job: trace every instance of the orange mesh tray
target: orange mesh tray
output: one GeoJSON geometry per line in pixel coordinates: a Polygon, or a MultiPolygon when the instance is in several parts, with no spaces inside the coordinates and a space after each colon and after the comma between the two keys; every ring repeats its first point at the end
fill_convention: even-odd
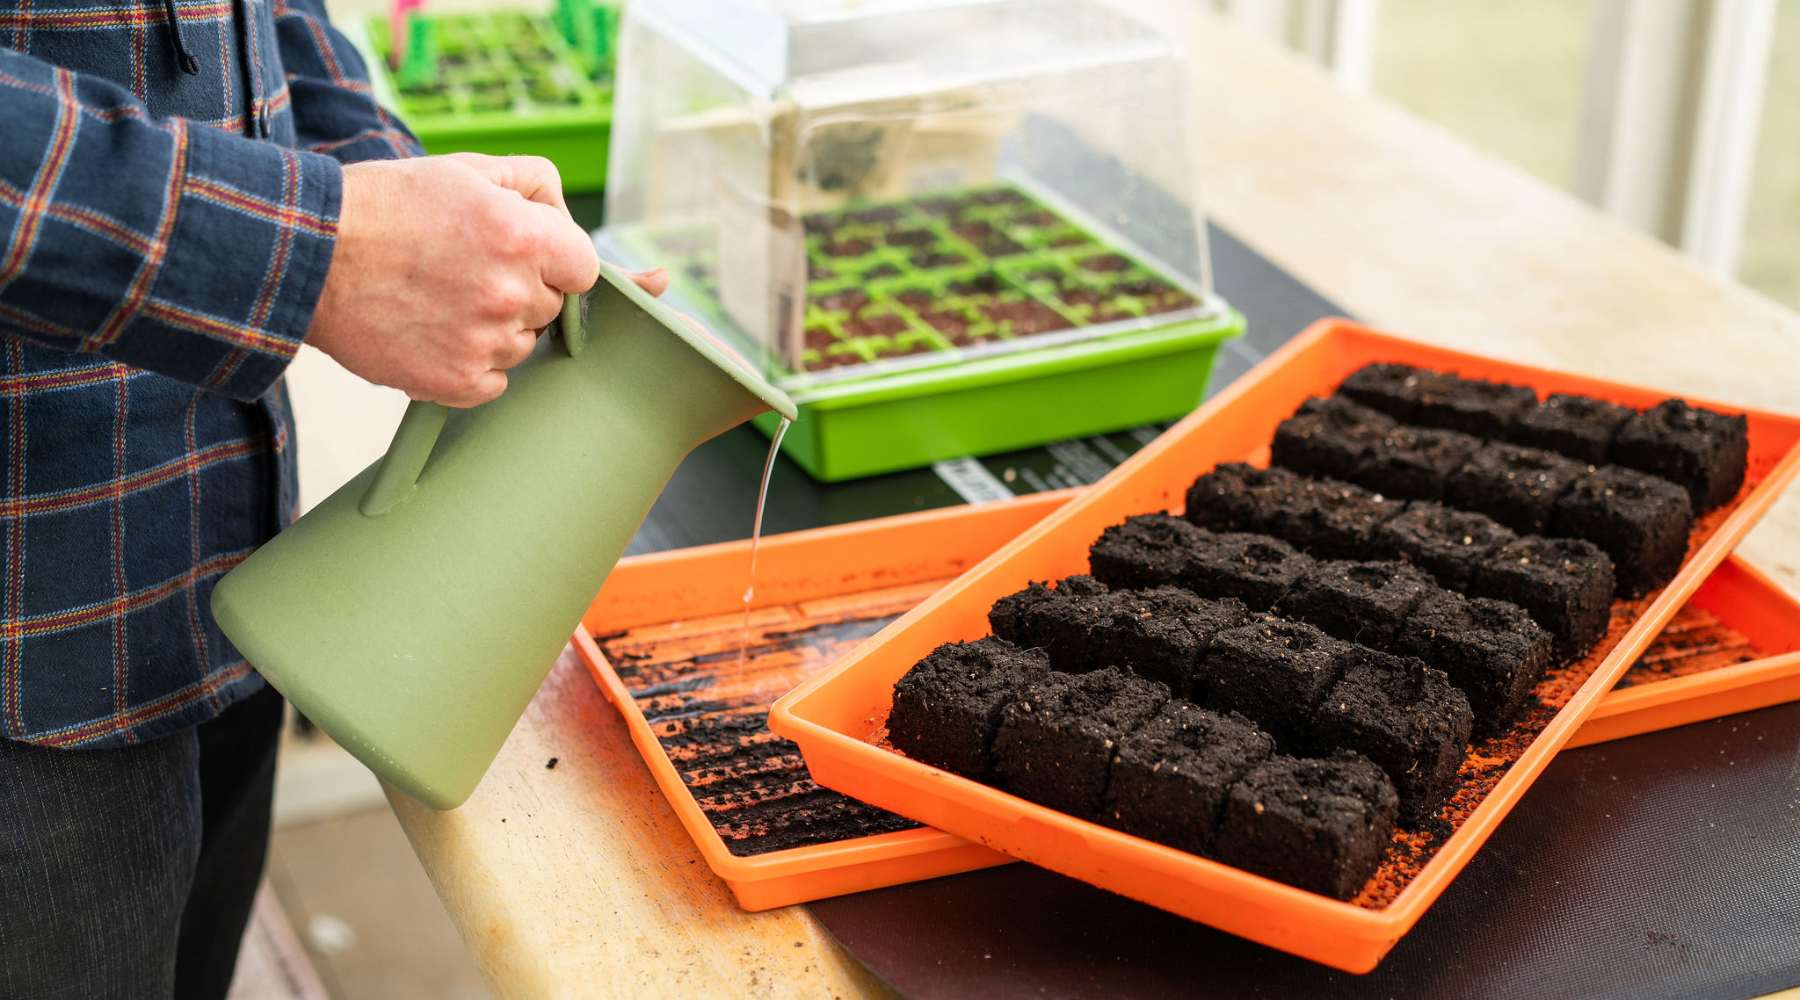
{"type": "Polygon", "coordinates": [[[577,653],[626,720],[632,739],[712,871],[725,881],[744,909],[759,910],[979,868],[1012,860],[991,850],[925,827],[866,834],[863,829],[885,825],[878,811],[814,787],[798,754],[770,733],[761,718],[775,698],[828,666],[850,648],[1067,501],[1072,492],[1059,490],[1005,502],[940,510],[774,536],[762,540],[755,597],[747,625],[742,600],[748,564],[748,542],[727,542],[620,561],[586,614],[574,640],[577,653]],[[807,842],[807,833],[832,835],[822,842],[807,842]]]}
{"type": "Polygon", "coordinates": [[[1800,699],[1800,600],[1748,563],[1731,556],[1711,574],[1613,689],[1605,696],[1568,745],[1584,746],[1743,712],[1800,699]]]}
{"type": "Polygon", "coordinates": [[[1309,395],[1327,393],[1358,366],[1375,361],[1405,362],[1531,385],[1541,392],[1578,392],[1644,408],[1671,394],[1504,362],[1385,335],[1343,319],[1317,323],[1110,474],[819,675],[777,701],[768,718],[772,730],[798,744],[817,783],[1003,852],[1244,937],[1351,972],[1369,971],[1440,895],[1556,753],[1800,469],[1800,418],[1750,411],[1749,472],[1744,490],[1731,504],[1700,519],[1684,566],[1669,585],[1645,599],[1616,603],[1610,632],[1588,658],[1553,671],[1535,691],[1541,705],[1507,735],[1474,746],[1446,812],[1450,833],[1397,832],[1381,869],[1360,896],[1345,903],[1080,820],[906,758],[881,743],[893,683],[938,644],[987,634],[986,613],[993,601],[1033,580],[1056,579],[1085,570],[1088,545],[1104,528],[1133,513],[1180,508],[1185,489],[1198,473],[1224,461],[1264,462],[1275,427],[1309,395]]]}

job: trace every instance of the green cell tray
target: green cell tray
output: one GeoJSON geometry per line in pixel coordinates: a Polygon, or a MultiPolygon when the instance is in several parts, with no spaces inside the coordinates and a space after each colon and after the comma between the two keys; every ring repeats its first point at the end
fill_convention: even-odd
{"type": "Polygon", "coordinates": [[[429,153],[476,152],[497,155],[522,154],[543,156],[556,163],[566,191],[591,192],[604,188],[612,113],[612,26],[617,24],[616,7],[602,3],[593,6],[596,30],[610,32],[589,52],[579,51],[559,30],[554,15],[508,11],[412,15],[428,22],[436,68],[435,78],[424,83],[405,81],[387,63],[392,43],[388,20],[378,17],[348,24],[350,36],[369,65],[375,97],[405,120],[429,153]]]}
{"type": "MultiPolygon", "coordinates": [[[[1184,414],[1200,402],[1220,343],[1243,331],[1243,318],[1215,299],[1204,302],[1172,280],[1016,186],[1005,184],[806,216],[808,283],[802,347],[796,359],[768,358],[770,368],[800,406],[801,417],[784,439],[784,450],[818,480],[837,481],[926,465],[938,460],[999,452],[1165,420],[1184,414]],[[1041,348],[1020,343],[1040,337],[1041,348]]],[[[719,303],[713,234],[705,228],[620,234],[628,255],[670,267],[680,302],[716,325],[733,327],[719,303]]],[[[773,420],[757,424],[772,433],[773,420]]]]}

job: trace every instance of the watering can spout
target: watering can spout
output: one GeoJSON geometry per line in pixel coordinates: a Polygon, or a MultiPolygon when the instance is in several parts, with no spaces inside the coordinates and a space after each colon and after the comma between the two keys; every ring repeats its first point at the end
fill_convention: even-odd
{"type": "Polygon", "coordinates": [[[471,411],[450,411],[433,403],[411,403],[387,454],[220,580],[211,605],[221,629],[269,682],[380,777],[436,809],[452,808],[467,799],[551,667],[581,615],[683,457],[701,442],[768,409],[793,417],[793,404],[733,352],[610,270],[583,303],[571,303],[557,333],[511,373],[503,396],[471,411]]]}

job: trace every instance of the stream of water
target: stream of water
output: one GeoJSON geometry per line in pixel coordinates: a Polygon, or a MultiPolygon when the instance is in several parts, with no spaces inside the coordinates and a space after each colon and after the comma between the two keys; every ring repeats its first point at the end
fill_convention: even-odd
{"type": "Polygon", "coordinates": [[[771,473],[784,436],[791,424],[790,420],[783,418],[772,438],[762,473],[754,517],[747,586],[743,596],[744,615],[740,656],[740,661],[746,658],[750,637],[750,621],[755,589],[758,552],[771,473]]]}

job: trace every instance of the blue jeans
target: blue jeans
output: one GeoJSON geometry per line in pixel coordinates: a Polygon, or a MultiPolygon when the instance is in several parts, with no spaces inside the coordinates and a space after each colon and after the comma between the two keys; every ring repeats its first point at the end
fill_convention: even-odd
{"type": "Polygon", "coordinates": [[[223,998],[228,988],[265,859],[283,701],[267,687],[203,725],[140,746],[92,751],[51,750],[0,740],[0,997],[15,1000],[43,998],[223,998]]]}

